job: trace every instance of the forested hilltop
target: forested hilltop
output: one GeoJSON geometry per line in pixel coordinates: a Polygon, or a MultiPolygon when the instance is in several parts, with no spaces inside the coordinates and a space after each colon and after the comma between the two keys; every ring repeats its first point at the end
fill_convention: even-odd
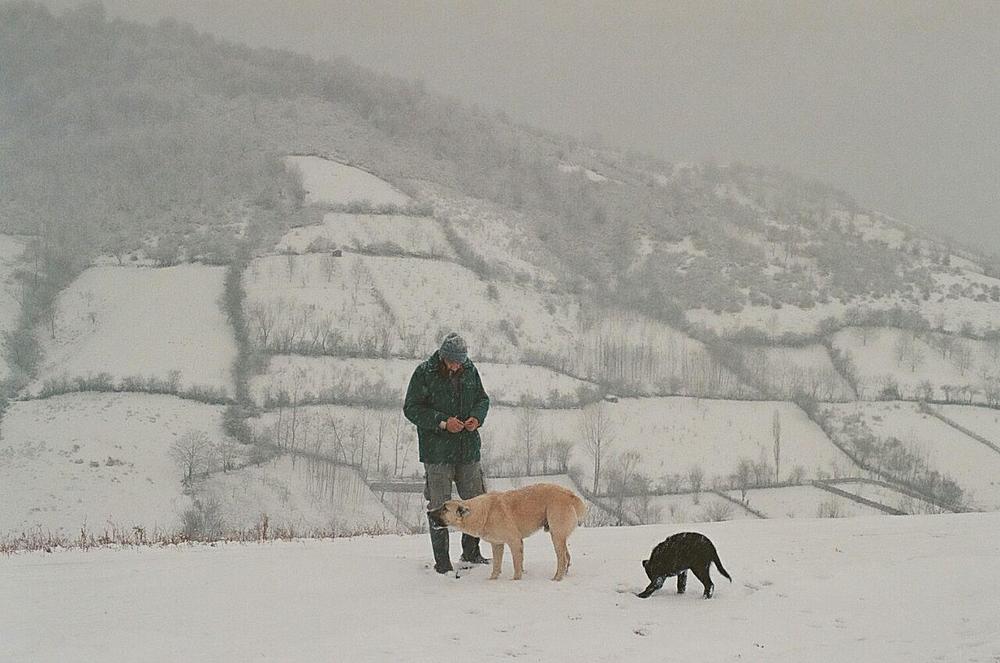
{"type": "MultiPolygon", "coordinates": [[[[56,16],[32,3],[13,3],[0,9],[0,119],[3,135],[0,229],[38,238],[37,259],[47,285],[58,286],[94,255],[109,254],[123,259],[140,248],[165,265],[183,258],[226,262],[235,250],[234,237],[254,246],[264,234],[296,223],[303,197],[278,158],[296,150],[322,153],[371,170],[413,193],[426,181],[523,213],[533,235],[568,286],[676,320],[687,309],[737,312],[747,305],[803,307],[892,296],[918,301],[937,289],[932,275],[952,260],[947,246],[858,208],[847,195],[819,183],[756,166],[678,165],[586,145],[577,140],[520,126],[429,91],[419,84],[375,75],[347,61],[318,62],[304,55],[231,45],[171,20],[152,27],[107,18],[96,4],[56,16]]],[[[1000,290],[970,293],[1000,299],[1000,290]]]]}

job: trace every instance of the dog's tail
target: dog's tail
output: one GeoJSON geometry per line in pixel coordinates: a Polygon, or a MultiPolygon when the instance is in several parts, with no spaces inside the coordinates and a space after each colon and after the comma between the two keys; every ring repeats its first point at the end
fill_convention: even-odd
{"type": "Polygon", "coordinates": [[[721,574],[732,582],[732,578],[725,569],[722,564],[717,552],[713,547],[713,561],[716,567],[721,574]]]}

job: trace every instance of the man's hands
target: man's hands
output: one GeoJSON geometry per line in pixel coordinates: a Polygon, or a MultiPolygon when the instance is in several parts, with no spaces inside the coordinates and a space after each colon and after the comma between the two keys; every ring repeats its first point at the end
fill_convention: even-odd
{"type": "Polygon", "coordinates": [[[464,422],[456,417],[449,417],[446,421],[444,427],[449,433],[457,433],[462,431],[463,429],[470,432],[474,431],[478,428],[480,424],[479,420],[474,417],[470,417],[464,421],[464,422]]]}

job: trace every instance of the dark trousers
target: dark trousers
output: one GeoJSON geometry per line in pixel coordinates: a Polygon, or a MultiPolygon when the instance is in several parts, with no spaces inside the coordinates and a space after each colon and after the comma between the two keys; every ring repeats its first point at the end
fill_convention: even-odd
{"type": "MultiPolygon", "coordinates": [[[[451,464],[425,463],[425,488],[424,493],[428,510],[436,509],[452,498],[452,482],[456,486],[460,499],[468,499],[486,493],[483,473],[479,461],[477,461],[472,463],[451,464]]],[[[430,533],[436,565],[441,568],[450,568],[451,564],[448,558],[448,531],[444,529],[439,530],[431,529],[430,533]]],[[[462,557],[468,559],[479,552],[479,538],[463,534],[462,539],[462,557]]]]}
{"type": "Polygon", "coordinates": [[[458,494],[461,499],[468,499],[486,493],[483,474],[480,463],[477,461],[472,463],[450,464],[424,463],[425,471],[425,485],[424,496],[428,503],[427,509],[432,510],[437,508],[452,497],[452,482],[456,485],[458,494]]]}

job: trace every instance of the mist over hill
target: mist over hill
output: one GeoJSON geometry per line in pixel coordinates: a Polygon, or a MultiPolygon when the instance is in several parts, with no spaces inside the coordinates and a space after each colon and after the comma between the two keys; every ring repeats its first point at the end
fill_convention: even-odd
{"type": "Polygon", "coordinates": [[[835,300],[849,304],[864,297],[915,296],[933,289],[931,273],[949,257],[945,244],[861,209],[846,194],[812,181],[750,165],[680,165],[589,146],[573,138],[514,125],[500,115],[482,113],[407,82],[373,74],[344,60],[329,65],[291,53],[231,45],[169,19],[152,28],[119,20],[108,21],[97,6],[84,7],[57,17],[31,3],[4,5],[2,46],[4,59],[2,120],[5,135],[2,224],[6,232],[45,237],[48,271],[75,271],[88,256],[145,249],[166,264],[179,257],[226,261],[235,238],[254,245],[264,233],[292,225],[303,201],[277,158],[285,152],[320,152],[368,169],[414,193],[426,182],[523,213],[528,230],[569,287],[673,320],[686,310],[737,311],[749,304],[810,306],[835,300]],[[890,227],[893,240],[865,229],[872,225],[890,227]]]}

